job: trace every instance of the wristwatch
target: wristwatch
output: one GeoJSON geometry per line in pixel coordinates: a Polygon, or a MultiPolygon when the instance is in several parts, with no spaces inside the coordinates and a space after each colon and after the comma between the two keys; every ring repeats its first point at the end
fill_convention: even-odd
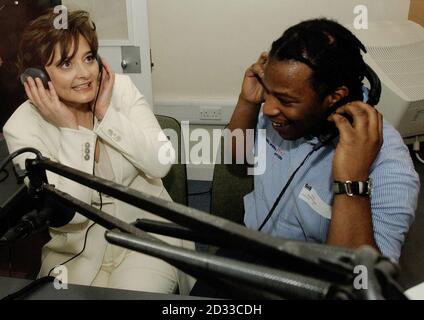
{"type": "Polygon", "coordinates": [[[372,178],[369,178],[365,181],[347,181],[343,182],[339,181],[334,181],[333,184],[333,192],[335,195],[344,194],[350,197],[352,197],[355,195],[363,196],[367,196],[370,197],[372,193],[372,189],[373,187],[372,182],[372,178]]]}

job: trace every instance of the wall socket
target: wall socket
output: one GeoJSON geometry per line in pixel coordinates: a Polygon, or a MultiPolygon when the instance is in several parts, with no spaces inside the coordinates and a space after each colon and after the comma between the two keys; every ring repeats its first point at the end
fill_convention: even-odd
{"type": "Polygon", "coordinates": [[[222,107],[200,107],[200,120],[222,120],[222,107]]]}

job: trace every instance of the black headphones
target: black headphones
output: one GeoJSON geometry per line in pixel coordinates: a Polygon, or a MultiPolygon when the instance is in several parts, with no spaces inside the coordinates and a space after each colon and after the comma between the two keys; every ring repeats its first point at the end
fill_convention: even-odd
{"type": "Polygon", "coordinates": [[[378,105],[378,104],[380,100],[382,89],[381,82],[378,76],[372,68],[367,64],[365,64],[366,68],[365,76],[368,80],[370,84],[370,89],[368,97],[367,104],[374,106],[378,105]]]}

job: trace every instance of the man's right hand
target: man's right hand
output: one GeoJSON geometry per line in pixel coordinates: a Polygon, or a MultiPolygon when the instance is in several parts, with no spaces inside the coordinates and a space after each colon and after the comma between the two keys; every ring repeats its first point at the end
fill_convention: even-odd
{"type": "Polygon", "coordinates": [[[264,100],[264,95],[265,91],[263,85],[259,82],[257,77],[263,80],[265,66],[268,60],[268,52],[263,52],[260,56],[256,63],[249,67],[246,71],[244,78],[240,95],[240,99],[241,99],[248,103],[253,105],[257,105],[261,104],[264,100]]]}

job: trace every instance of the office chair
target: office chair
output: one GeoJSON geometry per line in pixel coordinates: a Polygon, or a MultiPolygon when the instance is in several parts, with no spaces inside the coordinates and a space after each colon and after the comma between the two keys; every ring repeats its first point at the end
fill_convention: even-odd
{"type": "Polygon", "coordinates": [[[186,165],[182,163],[182,154],[183,150],[181,136],[181,127],[179,122],[175,119],[171,117],[160,115],[155,115],[161,127],[166,133],[166,129],[170,129],[178,134],[178,145],[173,145],[178,155],[178,162],[175,164],[173,164],[167,176],[162,179],[164,185],[169,194],[173,200],[173,201],[184,205],[188,205],[188,195],[187,176],[186,165]]]}

